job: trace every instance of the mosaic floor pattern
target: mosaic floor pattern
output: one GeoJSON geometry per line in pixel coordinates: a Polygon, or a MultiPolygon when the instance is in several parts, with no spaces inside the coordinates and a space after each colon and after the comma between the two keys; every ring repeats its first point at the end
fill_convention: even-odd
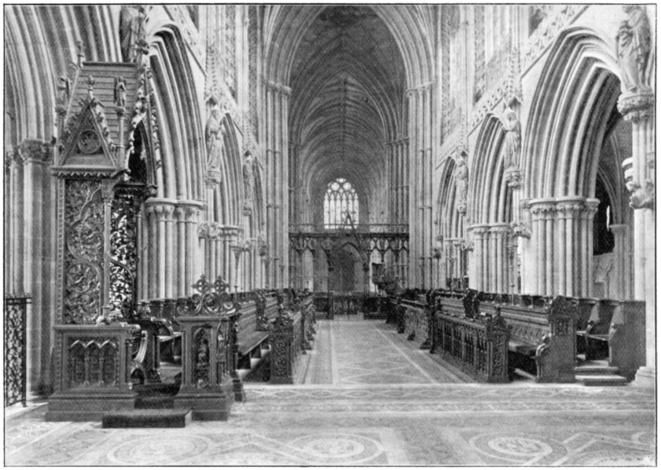
{"type": "Polygon", "coordinates": [[[228,422],[193,422],[184,429],[102,429],[100,423],[44,422],[45,407],[5,419],[5,465],[67,465],[84,466],[107,465],[288,465],[385,466],[389,465],[492,466],[653,466],[656,462],[655,391],[634,386],[614,387],[586,387],[578,385],[544,385],[525,383],[494,385],[440,382],[443,376],[431,367],[439,365],[422,360],[381,325],[364,326],[336,321],[333,325],[320,325],[314,353],[320,356],[334,354],[338,362],[331,368],[331,361],[312,356],[305,379],[326,380],[326,383],[275,386],[254,383],[246,385],[247,403],[235,404],[228,422]],[[349,343],[360,335],[368,335],[379,343],[365,350],[366,355],[386,344],[418,364],[407,372],[401,364],[389,364],[385,376],[411,380],[407,383],[376,383],[378,377],[370,373],[362,361],[348,360],[357,349],[349,343]],[[326,370],[315,369],[325,363],[326,370]]]}

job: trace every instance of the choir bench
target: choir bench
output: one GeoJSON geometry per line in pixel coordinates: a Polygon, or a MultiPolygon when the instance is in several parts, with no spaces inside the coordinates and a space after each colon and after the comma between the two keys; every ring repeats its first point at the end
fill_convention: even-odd
{"type": "Polygon", "coordinates": [[[526,358],[535,365],[535,380],[539,382],[575,382],[575,361],[577,304],[573,300],[560,296],[552,298],[537,296],[507,296],[499,299],[480,300],[479,305],[480,315],[502,316],[511,331],[508,346],[512,359],[511,366],[525,363],[526,358]]]}
{"type": "Polygon", "coordinates": [[[239,317],[236,326],[236,340],[235,344],[236,358],[236,372],[241,380],[258,367],[260,363],[266,359],[270,352],[269,342],[270,324],[277,314],[278,301],[274,295],[264,295],[257,293],[254,300],[240,303],[239,317]]]}

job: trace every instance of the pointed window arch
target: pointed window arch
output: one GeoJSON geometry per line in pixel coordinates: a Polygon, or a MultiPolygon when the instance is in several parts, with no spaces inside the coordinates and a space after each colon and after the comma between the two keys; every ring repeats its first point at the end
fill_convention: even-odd
{"type": "Polygon", "coordinates": [[[324,201],[324,225],[325,229],[332,229],[351,228],[359,223],[359,205],[357,192],[351,183],[344,178],[338,178],[328,183],[324,201]]]}

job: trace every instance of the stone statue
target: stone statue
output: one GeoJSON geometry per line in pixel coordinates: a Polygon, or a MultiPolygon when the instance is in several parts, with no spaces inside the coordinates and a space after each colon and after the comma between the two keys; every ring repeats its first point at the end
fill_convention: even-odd
{"type": "Polygon", "coordinates": [[[114,102],[117,107],[124,108],[126,104],[126,83],[123,77],[119,76],[121,77],[115,78],[114,91],[114,102]]]}
{"type": "Polygon", "coordinates": [[[120,14],[120,42],[122,58],[123,62],[135,62],[138,56],[138,48],[145,40],[145,29],[144,25],[146,16],[144,6],[137,7],[128,5],[124,5],[121,9],[120,14]]]}
{"type": "Polygon", "coordinates": [[[454,176],[457,194],[457,210],[463,214],[466,212],[466,204],[467,188],[468,170],[464,153],[462,152],[456,159],[457,166],[454,173],[454,176]]]}
{"type": "Polygon", "coordinates": [[[506,103],[503,113],[500,118],[505,134],[503,155],[505,168],[518,168],[519,160],[519,156],[521,148],[521,125],[516,112],[512,109],[516,102],[516,98],[512,97],[506,103]]]}
{"type": "Polygon", "coordinates": [[[209,98],[208,103],[211,107],[210,114],[205,127],[205,137],[207,152],[207,161],[208,169],[218,171],[220,167],[222,147],[222,125],[220,113],[217,101],[213,98],[209,98]]]}
{"type": "Polygon", "coordinates": [[[247,151],[244,156],[243,168],[244,190],[245,197],[244,202],[244,211],[250,211],[252,207],[253,203],[254,187],[254,172],[255,160],[251,153],[247,151]]]}
{"type": "Polygon", "coordinates": [[[651,36],[649,20],[643,7],[636,5],[627,5],[623,8],[630,18],[622,22],[619,28],[616,38],[616,49],[618,62],[622,71],[623,79],[625,87],[633,91],[639,90],[644,86],[645,74],[651,49],[651,36]]]}
{"type": "Polygon", "coordinates": [[[68,77],[64,76],[60,76],[58,85],[57,104],[61,106],[66,106],[68,103],[70,97],[71,81],[68,77]]]}

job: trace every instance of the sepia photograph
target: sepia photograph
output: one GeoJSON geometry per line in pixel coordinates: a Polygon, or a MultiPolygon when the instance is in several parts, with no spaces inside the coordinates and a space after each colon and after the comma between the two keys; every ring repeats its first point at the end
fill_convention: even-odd
{"type": "Polygon", "coordinates": [[[107,4],[3,3],[4,129],[3,229],[4,355],[3,466],[30,467],[514,467],[657,467],[657,444],[655,155],[657,4],[413,3],[117,3],[107,4]]]}

